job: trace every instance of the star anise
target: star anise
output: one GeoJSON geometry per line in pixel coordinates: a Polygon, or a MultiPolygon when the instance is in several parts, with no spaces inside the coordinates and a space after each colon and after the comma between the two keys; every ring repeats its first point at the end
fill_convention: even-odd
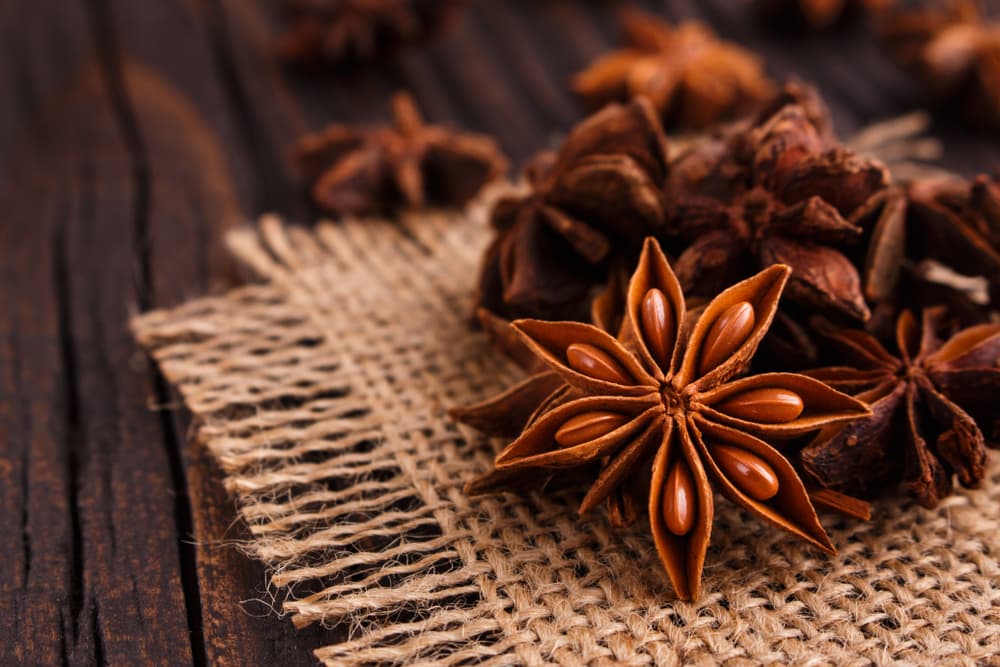
{"type": "Polygon", "coordinates": [[[321,63],[337,65],[367,60],[390,51],[403,44],[417,42],[428,37],[455,12],[459,4],[454,0],[285,0],[283,7],[288,26],[278,45],[278,51],[285,59],[312,64],[321,63]]]}
{"type": "Polygon", "coordinates": [[[963,274],[982,275],[989,281],[994,304],[1000,303],[1000,183],[986,175],[980,175],[970,182],[957,179],[914,182],[907,191],[914,223],[917,228],[916,240],[919,244],[917,251],[921,257],[934,257],[960,269],[963,274]]]}
{"type": "Polygon", "coordinates": [[[425,124],[412,97],[407,93],[397,93],[392,100],[394,124],[390,126],[359,127],[334,124],[317,133],[302,137],[295,148],[296,158],[304,175],[312,182],[311,195],[316,204],[334,215],[364,214],[389,210],[402,206],[419,207],[430,205],[460,207],[474,197],[485,185],[506,171],[507,163],[497,143],[488,136],[459,132],[445,127],[425,124]]]}
{"type": "Polygon", "coordinates": [[[884,348],[873,336],[859,330],[826,327],[826,333],[845,362],[853,365],[818,369],[807,374],[870,403],[873,415],[870,419],[825,429],[801,453],[804,469],[822,485],[849,494],[870,495],[901,478],[910,494],[926,507],[933,507],[951,492],[953,475],[966,487],[976,486],[985,476],[986,440],[976,418],[985,423],[996,418],[996,396],[1000,389],[1000,324],[977,325],[960,331],[944,343],[937,337],[945,314],[943,308],[925,309],[920,324],[909,310],[899,316],[896,328],[897,357],[884,348]]]}
{"type": "Polygon", "coordinates": [[[892,4],[893,0],[761,0],[759,3],[768,16],[781,20],[791,19],[816,30],[828,28],[843,19],[848,15],[860,12],[874,12],[882,10],[892,4]]]}
{"type": "Polygon", "coordinates": [[[578,322],[516,321],[513,325],[530,349],[565,382],[565,388],[548,399],[521,434],[496,457],[495,471],[468,485],[469,492],[490,491],[599,462],[600,471],[580,505],[581,514],[608,500],[612,515],[627,522],[645,504],[657,551],[679,597],[697,598],[713,517],[713,485],[753,514],[829,552],[834,552],[799,477],[784,456],[761,438],[785,439],[870,414],[861,402],[801,374],[772,373],[732,380],[746,369],[775,312],[790,269],[778,264],[724,291],[706,306],[696,321],[687,312],[681,288],[657,242],[648,238],[628,287],[625,329],[620,340],[596,327],[578,322]]]}
{"type": "Polygon", "coordinates": [[[627,9],[621,13],[620,21],[626,47],[603,56],[573,77],[571,86],[587,105],[596,106],[612,101],[644,96],[651,100],[667,126],[698,129],[712,126],[721,120],[735,118],[759,106],[774,94],[774,85],[767,77],[760,61],[754,54],[734,44],[720,40],[707,26],[697,22],[686,22],[677,26],[637,10],[627,9]]]}
{"type": "Polygon", "coordinates": [[[626,105],[611,104],[573,128],[556,155],[546,154],[526,171],[531,190],[525,195],[501,199],[493,209],[491,221],[497,233],[484,256],[476,304],[505,317],[531,316],[585,319],[591,291],[604,279],[614,253],[634,257],[644,236],[661,228],[666,214],[661,187],[667,168],[667,146],[660,123],[646,100],[640,98],[626,105]]]}
{"type": "Polygon", "coordinates": [[[971,0],[955,0],[951,2],[933,3],[926,8],[890,10],[879,23],[879,33],[898,62],[926,82],[934,98],[951,113],[959,108],[970,122],[989,125],[1000,124],[1000,23],[983,21],[976,4],[971,0]]]}
{"type": "Polygon", "coordinates": [[[672,162],[666,188],[667,197],[673,206],[671,233],[690,243],[677,260],[675,270],[687,293],[712,294],[725,284],[777,262],[793,268],[787,295],[792,302],[814,309],[832,309],[843,317],[864,321],[869,315],[857,270],[836,246],[858,240],[863,230],[851,221],[853,213],[887,186],[890,176],[880,163],[852,153],[822,134],[801,106],[789,103],[750,129],[698,145],[672,162]]]}

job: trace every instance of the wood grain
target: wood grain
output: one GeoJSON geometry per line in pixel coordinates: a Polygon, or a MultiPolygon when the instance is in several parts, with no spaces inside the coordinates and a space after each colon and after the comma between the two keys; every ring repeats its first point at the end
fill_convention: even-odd
{"type": "MultiPolygon", "coordinates": [[[[331,121],[366,122],[387,118],[389,93],[398,88],[412,89],[429,119],[494,134],[518,163],[554,141],[583,114],[565,86],[569,75],[618,41],[613,2],[560,0],[475,3],[445,34],[422,50],[407,51],[391,62],[334,74],[285,66],[272,57],[273,34],[280,28],[272,2],[233,0],[17,0],[0,4],[0,276],[0,527],[0,664],[161,664],[280,665],[312,664],[311,649],[343,636],[344,629],[311,628],[298,632],[271,611],[281,598],[264,589],[264,571],[233,545],[246,538],[208,454],[188,437],[190,425],[178,402],[128,337],[129,315],[235,284],[239,273],[220,245],[224,230],[268,210],[305,221],[317,213],[305,202],[288,150],[298,135],[331,121]]],[[[841,133],[922,105],[924,92],[889,64],[863,28],[849,25],[818,35],[794,36],[760,23],[743,3],[648,0],[645,7],[673,19],[697,18],[763,54],[775,76],[795,75],[816,83],[829,100],[841,133]]],[[[993,140],[962,129],[946,115],[939,118],[947,165],[965,173],[994,168],[999,153],[993,140]]]]}

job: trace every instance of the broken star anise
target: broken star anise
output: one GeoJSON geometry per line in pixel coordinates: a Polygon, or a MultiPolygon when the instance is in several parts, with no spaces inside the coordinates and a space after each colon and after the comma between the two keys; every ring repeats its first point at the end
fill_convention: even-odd
{"type": "Polygon", "coordinates": [[[693,129],[706,128],[722,120],[736,118],[759,106],[774,94],[774,85],[767,77],[760,61],[754,54],[734,44],[720,40],[707,26],[697,22],[687,22],[676,26],[640,11],[628,9],[622,12],[620,21],[627,47],[602,56],[572,78],[571,86],[587,105],[598,106],[613,101],[645,96],[650,99],[667,126],[693,129]]]}
{"type": "Polygon", "coordinates": [[[850,220],[852,213],[888,186],[889,174],[881,164],[853,153],[824,136],[799,104],[787,104],[749,129],[715,141],[704,142],[673,161],[666,187],[667,200],[672,204],[671,233],[688,243],[674,266],[686,294],[715,294],[721,286],[777,262],[792,267],[787,296],[792,302],[813,309],[832,309],[842,317],[864,321],[869,317],[857,270],[837,247],[858,239],[863,230],[850,220]]]}
{"type": "Polygon", "coordinates": [[[530,191],[524,195],[504,198],[496,203],[490,218],[496,233],[483,258],[476,304],[504,317],[586,318],[591,291],[604,280],[614,253],[634,258],[644,237],[661,229],[666,214],[661,188],[667,167],[667,145],[660,123],[646,100],[640,98],[626,105],[612,104],[577,125],[569,134],[557,153],[535,161],[527,171],[530,191]]]}
{"type": "Polygon", "coordinates": [[[527,344],[565,383],[538,411],[521,435],[496,456],[495,471],[469,484],[466,490],[478,492],[519,485],[557,471],[569,472],[592,463],[600,463],[600,471],[580,505],[581,514],[608,500],[611,511],[628,521],[645,503],[657,551],[678,596],[687,599],[697,597],[714,514],[713,486],[753,514],[829,552],[834,550],[796,472],[783,455],[761,438],[785,439],[870,414],[865,404],[801,374],[771,373],[732,380],[744,371],[771,322],[790,271],[777,264],[719,294],[696,320],[687,314],[681,288],[657,242],[648,238],[626,292],[626,327],[619,340],[596,327],[578,322],[518,321],[512,324],[527,344]]]}
{"type": "Polygon", "coordinates": [[[295,156],[304,175],[312,182],[311,195],[317,205],[335,215],[355,215],[386,211],[403,206],[418,208],[427,205],[459,207],[468,202],[489,182],[501,175],[506,169],[507,163],[497,143],[488,136],[459,132],[445,127],[425,124],[412,97],[406,93],[397,93],[392,100],[394,124],[390,126],[358,127],[334,124],[317,133],[305,136],[296,144],[295,156]]]}
{"type": "Polygon", "coordinates": [[[890,353],[873,336],[858,330],[825,327],[825,334],[848,365],[814,370],[807,374],[870,403],[873,417],[843,426],[826,428],[800,453],[805,470],[822,485],[844,493],[870,495],[885,488],[885,484],[902,479],[910,494],[926,507],[933,507],[951,492],[954,474],[964,486],[975,486],[985,477],[986,439],[976,420],[996,420],[997,395],[1000,390],[1000,324],[977,325],[960,331],[944,343],[937,337],[945,313],[942,307],[924,310],[921,324],[908,310],[899,316],[896,329],[897,357],[890,353]]]}
{"type": "Polygon", "coordinates": [[[283,8],[288,26],[278,43],[278,52],[287,60],[313,64],[321,63],[337,65],[367,60],[390,51],[400,45],[419,41],[429,36],[454,13],[459,3],[454,0],[285,0],[283,8]]]}
{"type": "Polygon", "coordinates": [[[984,21],[974,0],[953,0],[949,2],[932,3],[919,9],[902,8],[888,11],[879,22],[879,33],[894,58],[905,68],[926,82],[935,100],[950,114],[959,109],[968,121],[979,125],[996,126],[1000,123],[1000,23],[984,21]]]}

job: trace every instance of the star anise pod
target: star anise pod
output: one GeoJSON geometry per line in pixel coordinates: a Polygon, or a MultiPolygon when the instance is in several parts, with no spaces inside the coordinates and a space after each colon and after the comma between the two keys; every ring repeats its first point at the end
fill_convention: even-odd
{"type": "Polygon", "coordinates": [[[894,0],[761,0],[760,7],[770,17],[785,21],[792,20],[798,23],[803,23],[811,29],[820,30],[828,28],[843,19],[848,15],[863,12],[876,12],[884,9],[892,4],[894,0]]]}
{"type": "Polygon", "coordinates": [[[572,78],[571,86],[587,105],[598,106],[613,101],[645,96],[651,100],[667,126],[697,129],[711,126],[722,120],[735,118],[759,106],[774,94],[774,85],[767,77],[760,61],[754,54],[734,44],[720,40],[709,27],[697,22],[686,22],[676,26],[640,11],[628,9],[621,13],[620,21],[626,47],[603,56],[572,78]]]}
{"type": "Polygon", "coordinates": [[[721,286],[774,263],[786,263],[793,269],[787,293],[792,302],[813,309],[831,309],[841,316],[862,321],[869,317],[857,270],[837,247],[858,240],[863,230],[849,219],[855,211],[887,186],[890,176],[880,163],[852,153],[823,135],[800,105],[789,103],[750,129],[697,146],[672,162],[665,192],[673,207],[671,233],[690,243],[677,260],[674,268],[687,293],[714,294],[721,286]]]}
{"type": "Polygon", "coordinates": [[[926,507],[933,507],[951,492],[953,475],[966,487],[974,487],[985,477],[986,439],[977,421],[996,419],[996,396],[1000,389],[1000,324],[977,325],[960,331],[942,343],[938,335],[945,313],[943,308],[925,309],[920,324],[910,311],[904,311],[898,319],[895,333],[898,355],[893,355],[870,334],[858,330],[826,327],[826,333],[847,365],[813,370],[808,374],[871,404],[872,418],[823,430],[801,453],[803,468],[822,485],[848,494],[870,495],[901,478],[910,494],[926,507]]]}
{"type": "Polygon", "coordinates": [[[504,198],[495,205],[490,220],[497,232],[483,259],[476,304],[504,317],[531,316],[551,318],[585,319],[592,290],[605,279],[611,260],[616,253],[634,258],[643,237],[660,229],[666,216],[661,186],[667,170],[667,146],[660,123],[646,100],[640,98],[625,105],[612,104],[574,127],[557,153],[535,162],[527,173],[530,190],[526,195],[504,198]]]}
{"type": "Polygon", "coordinates": [[[336,65],[368,60],[391,51],[401,45],[421,41],[429,36],[455,12],[459,4],[454,0],[285,0],[283,7],[288,27],[278,43],[278,51],[285,59],[312,64],[321,63],[336,65]]]}
{"type": "Polygon", "coordinates": [[[578,322],[517,321],[513,325],[527,344],[567,385],[539,410],[521,435],[496,456],[495,471],[467,486],[472,493],[494,489],[599,462],[600,471],[580,505],[581,514],[606,501],[617,519],[628,521],[645,504],[657,551],[679,597],[697,598],[713,517],[713,486],[753,514],[829,552],[834,550],[792,465],[763,438],[785,439],[870,414],[861,402],[801,374],[771,373],[734,380],[748,365],[775,312],[790,269],[778,264],[724,291],[706,306],[696,322],[687,312],[680,286],[656,240],[647,239],[637,268],[628,285],[625,331],[619,340],[596,327],[578,322]]]}
{"type": "Polygon", "coordinates": [[[320,132],[302,137],[296,146],[295,156],[304,175],[312,182],[311,195],[316,204],[334,215],[366,214],[390,210],[403,206],[416,208],[428,205],[460,207],[474,197],[484,185],[501,175],[506,169],[507,163],[497,143],[489,136],[461,132],[441,126],[425,124],[412,97],[407,93],[397,93],[392,100],[394,124],[390,126],[362,127],[332,124],[320,132]]]}
{"type": "Polygon", "coordinates": [[[933,3],[925,8],[889,10],[879,23],[880,35],[895,58],[901,65],[925,81],[935,99],[951,113],[959,108],[970,122],[991,125],[1000,124],[1000,23],[984,21],[973,0],[954,0],[950,2],[933,3]]]}
{"type": "Polygon", "coordinates": [[[970,182],[957,179],[945,180],[919,181],[910,185],[907,192],[913,219],[918,233],[914,235],[920,257],[935,257],[968,274],[984,276],[990,282],[993,304],[1000,304],[1000,185],[995,178],[981,174],[970,182]]]}

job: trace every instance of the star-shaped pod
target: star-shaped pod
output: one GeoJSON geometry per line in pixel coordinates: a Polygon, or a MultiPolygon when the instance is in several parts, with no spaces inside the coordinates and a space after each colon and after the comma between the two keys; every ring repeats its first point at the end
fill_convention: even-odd
{"type": "Polygon", "coordinates": [[[533,419],[524,432],[496,457],[496,475],[514,478],[513,472],[532,474],[540,469],[571,469],[598,462],[601,470],[580,505],[583,513],[621,493],[635,501],[634,491],[645,483],[649,492],[642,494],[659,556],[680,598],[697,597],[713,518],[713,487],[757,516],[829,552],[834,550],[792,465],[764,439],[785,439],[870,414],[865,404],[809,377],[779,372],[732,379],[744,371],[771,322],[789,273],[788,266],[775,265],[723,292],[707,305],[697,320],[687,316],[681,288],[657,242],[647,238],[638,267],[628,286],[625,329],[619,340],[596,327],[582,323],[521,320],[514,323],[527,345],[573,389],[533,419]]]}
{"type": "Polygon", "coordinates": [[[599,106],[610,101],[646,97],[652,102],[666,125],[694,129],[708,128],[724,120],[738,117],[760,106],[774,94],[774,85],[768,78],[759,57],[735,44],[721,40],[706,25],[691,21],[675,26],[652,15],[633,9],[624,9],[619,19],[627,47],[603,55],[573,77],[571,86],[588,106],[599,106]]]}
{"type": "Polygon", "coordinates": [[[395,94],[392,101],[394,121],[391,125],[372,127],[332,124],[320,132],[303,136],[296,145],[295,156],[303,173],[311,182],[311,197],[317,205],[333,215],[362,215],[400,208],[421,208],[425,206],[461,207],[477,195],[486,184],[496,179],[506,171],[507,163],[497,143],[490,137],[425,123],[412,96],[403,92],[395,94]]]}
{"type": "Polygon", "coordinates": [[[792,268],[787,297],[793,302],[816,311],[834,309],[841,317],[863,321],[869,318],[858,272],[840,248],[857,241],[863,230],[851,221],[853,212],[886,188],[890,176],[881,164],[850,152],[825,136],[806,107],[789,103],[747,131],[741,131],[728,140],[699,144],[672,162],[665,189],[672,206],[671,233],[687,243],[674,268],[686,292],[698,295],[715,294],[721,287],[756,270],[779,262],[792,268]]]}
{"type": "Polygon", "coordinates": [[[667,171],[668,151],[662,128],[648,100],[639,98],[626,105],[612,104],[580,123],[569,134],[557,153],[532,163],[526,175],[531,187],[527,194],[498,200],[490,216],[496,233],[483,258],[475,304],[503,317],[535,317],[584,319],[593,288],[604,280],[613,256],[636,253],[645,236],[659,231],[666,215],[661,187],[667,171]]]}
{"type": "Polygon", "coordinates": [[[898,356],[889,352],[872,336],[860,330],[825,328],[824,333],[849,365],[812,370],[808,374],[871,403],[872,418],[844,426],[823,429],[802,452],[803,468],[822,485],[845,493],[870,495],[901,478],[911,495],[924,506],[933,507],[951,492],[954,475],[966,487],[976,486],[985,476],[987,438],[978,424],[996,418],[996,397],[1000,387],[1000,324],[985,324],[966,328],[942,343],[938,336],[945,313],[940,307],[924,311],[921,323],[907,310],[897,320],[896,333],[898,356]]]}

